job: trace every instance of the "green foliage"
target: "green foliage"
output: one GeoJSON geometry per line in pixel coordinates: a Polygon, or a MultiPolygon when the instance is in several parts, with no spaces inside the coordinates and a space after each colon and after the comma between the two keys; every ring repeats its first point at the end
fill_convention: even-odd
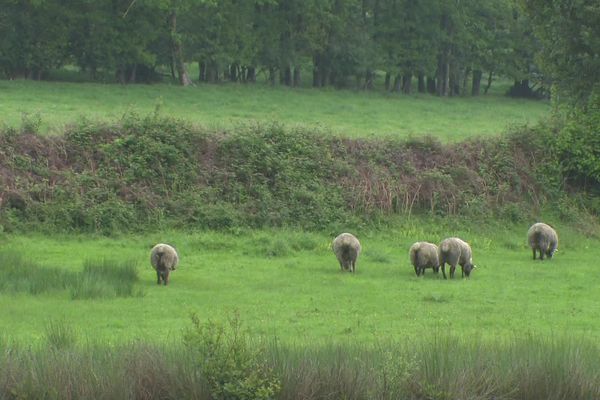
{"type": "Polygon", "coordinates": [[[248,335],[243,329],[238,315],[234,315],[225,325],[211,321],[201,322],[197,315],[192,315],[192,321],[193,327],[188,330],[184,336],[184,343],[194,354],[202,375],[207,382],[210,389],[211,397],[216,400],[267,400],[275,398],[280,388],[280,383],[266,362],[263,349],[256,347],[256,343],[250,341],[248,335]]]}
{"type": "MultiPolygon", "coordinates": [[[[153,114],[145,117],[126,114],[118,125],[96,124],[84,121],[68,130],[64,137],[46,137],[8,129],[0,138],[0,161],[8,167],[2,171],[6,181],[0,209],[0,223],[5,231],[39,229],[102,233],[106,235],[126,231],[138,231],[157,227],[204,228],[234,231],[246,227],[292,227],[310,230],[335,230],[340,226],[378,225],[394,214],[410,216],[419,213],[442,216],[461,215],[477,220],[500,216],[521,222],[563,196],[564,176],[570,179],[569,189],[583,192],[590,211],[594,212],[594,195],[600,173],[595,172],[598,156],[594,132],[598,113],[591,105],[588,112],[575,114],[565,126],[549,124],[533,128],[521,127],[503,137],[444,144],[430,137],[405,141],[392,139],[353,140],[327,136],[304,128],[285,128],[278,124],[240,126],[233,132],[210,133],[181,121],[153,114]]],[[[572,209],[580,207],[573,201],[572,209]]]]}
{"type": "Polygon", "coordinates": [[[567,98],[569,102],[585,105],[598,89],[598,83],[600,79],[600,61],[597,50],[600,46],[600,6],[595,0],[558,0],[550,2],[542,0],[520,0],[532,23],[533,27],[541,43],[541,49],[539,56],[543,69],[559,89],[560,93],[567,98]]]}
{"type": "Polygon", "coordinates": [[[600,93],[591,97],[586,107],[574,108],[567,117],[565,125],[559,131],[553,148],[557,153],[564,175],[576,185],[595,194],[600,194],[600,136],[597,131],[600,124],[600,93]]]}
{"type": "MultiPolygon", "coordinates": [[[[57,0],[31,1],[21,2],[9,0],[0,12],[0,74],[8,78],[23,77],[37,79],[58,76],[51,70],[68,64],[69,69],[77,68],[90,80],[126,83],[142,82],[147,83],[175,77],[175,69],[181,84],[190,84],[189,79],[183,79],[186,62],[198,63],[198,80],[206,82],[229,81],[251,83],[261,78],[273,84],[278,80],[286,86],[308,86],[301,75],[312,69],[312,86],[350,87],[373,89],[378,78],[375,71],[385,71],[388,77],[385,90],[413,93],[412,78],[419,76],[419,92],[425,92],[424,80],[426,75],[439,95],[464,94],[471,71],[476,69],[480,81],[483,69],[490,72],[508,72],[529,77],[533,48],[521,45],[529,42],[529,31],[522,32],[514,21],[517,14],[512,1],[462,1],[450,6],[438,0],[416,2],[391,0],[372,1],[342,0],[333,1],[303,0],[202,1],[182,0],[69,2],[68,6],[57,0]],[[396,82],[391,88],[389,79],[392,75],[396,82]]],[[[62,71],[58,75],[70,76],[62,71]]]]}

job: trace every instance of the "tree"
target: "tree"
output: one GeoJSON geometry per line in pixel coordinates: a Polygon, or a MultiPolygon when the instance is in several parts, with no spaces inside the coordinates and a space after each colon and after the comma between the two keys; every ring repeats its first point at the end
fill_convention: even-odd
{"type": "Polygon", "coordinates": [[[593,93],[599,90],[598,85],[600,81],[600,3],[595,0],[555,0],[551,1],[537,0],[522,0],[523,7],[533,25],[534,30],[541,43],[541,50],[538,55],[543,69],[560,92],[574,102],[580,104],[586,104],[593,93]]]}

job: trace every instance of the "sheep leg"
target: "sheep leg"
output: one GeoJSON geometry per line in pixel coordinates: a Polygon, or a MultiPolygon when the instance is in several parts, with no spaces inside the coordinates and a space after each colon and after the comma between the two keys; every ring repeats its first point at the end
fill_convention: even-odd
{"type": "Polygon", "coordinates": [[[157,284],[160,285],[161,283],[161,275],[160,271],[157,270],[156,272],[157,274],[157,284]]]}
{"type": "Polygon", "coordinates": [[[416,266],[414,266],[414,269],[417,277],[419,276],[420,272],[419,268],[416,266]]]}
{"type": "Polygon", "coordinates": [[[544,251],[540,249],[539,254],[540,252],[540,260],[544,260],[544,251]]]}
{"type": "Polygon", "coordinates": [[[170,271],[167,269],[164,273],[163,277],[164,285],[166,286],[169,282],[170,271]]]}
{"type": "Polygon", "coordinates": [[[355,261],[352,261],[351,264],[351,272],[353,272],[354,274],[355,270],[355,261]]]}
{"type": "Polygon", "coordinates": [[[455,270],[456,269],[456,265],[450,265],[450,276],[453,280],[454,276],[455,270]]]}
{"type": "Polygon", "coordinates": [[[532,249],[533,253],[533,260],[536,260],[536,249],[534,248],[532,249]]]}
{"type": "Polygon", "coordinates": [[[444,279],[448,279],[447,278],[445,271],[445,264],[444,262],[441,266],[443,277],[444,279]]]}

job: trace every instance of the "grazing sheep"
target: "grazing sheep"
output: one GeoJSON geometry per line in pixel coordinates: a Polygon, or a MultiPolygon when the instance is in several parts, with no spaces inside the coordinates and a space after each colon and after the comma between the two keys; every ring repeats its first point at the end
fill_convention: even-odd
{"type": "Polygon", "coordinates": [[[353,235],[349,233],[342,233],[333,240],[332,245],[333,250],[340,264],[341,270],[350,270],[350,272],[355,272],[356,261],[361,251],[361,246],[357,238],[353,235]]]}
{"type": "Polygon", "coordinates": [[[175,249],[170,245],[161,243],[154,246],[151,251],[151,264],[157,273],[157,284],[161,284],[161,280],[166,286],[169,281],[170,270],[175,270],[179,261],[178,255],[175,249]]]}
{"type": "Polygon", "coordinates": [[[555,230],[545,223],[536,223],[530,227],[528,231],[528,241],[533,253],[533,259],[536,260],[536,250],[539,251],[540,256],[540,260],[543,260],[545,255],[549,258],[552,258],[558,247],[558,236],[555,230]]]}
{"type": "Polygon", "coordinates": [[[432,268],[434,272],[439,273],[439,264],[438,247],[434,244],[427,242],[416,242],[410,247],[409,254],[411,262],[414,267],[417,276],[424,275],[426,268],[432,268]]]}
{"type": "Polygon", "coordinates": [[[457,264],[461,265],[462,277],[466,276],[468,278],[472,270],[477,267],[472,263],[472,251],[468,243],[456,237],[448,238],[442,241],[439,247],[439,263],[441,267],[444,279],[446,280],[445,267],[446,262],[450,265],[450,277],[454,279],[454,274],[457,264]]]}

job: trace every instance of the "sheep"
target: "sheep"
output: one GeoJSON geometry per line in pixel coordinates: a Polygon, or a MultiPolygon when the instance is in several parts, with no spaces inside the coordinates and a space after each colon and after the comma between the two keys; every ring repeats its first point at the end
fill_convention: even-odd
{"type": "Polygon", "coordinates": [[[417,276],[424,275],[426,268],[432,268],[435,273],[439,273],[439,263],[438,246],[428,242],[416,242],[410,247],[409,254],[411,262],[414,267],[417,276]]]}
{"type": "Polygon", "coordinates": [[[166,285],[168,284],[169,280],[170,271],[176,269],[179,259],[177,252],[173,247],[167,244],[161,243],[154,246],[151,251],[151,259],[150,259],[152,267],[156,270],[157,276],[157,284],[161,285],[161,280],[166,285]]]}
{"type": "Polygon", "coordinates": [[[347,270],[351,272],[355,272],[356,262],[361,250],[361,245],[357,238],[353,235],[349,233],[342,233],[333,240],[332,245],[333,250],[339,262],[342,271],[347,270]]]}
{"type": "Polygon", "coordinates": [[[453,237],[452,238],[448,238],[442,241],[439,247],[439,263],[441,267],[444,279],[447,279],[445,272],[445,265],[447,262],[450,266],[450,277],[453,278],[457,263],[461,266],[462,276],[469,278],[471,271],[476,267],[472,261],[472,251],[469,244],[459,238],[453,237]]]}
{"type": "Polygon", "coordinates": [[[540,256],[540,260],[543,260],[545,255],[549,258],[552,258],[558,247],[558,236],[555,230],[545,223],[535,223],[529,228],[527,236],[529,244],[533,252],[533,259],[536,260],[536,250],[539,251],[540,256]]]}

